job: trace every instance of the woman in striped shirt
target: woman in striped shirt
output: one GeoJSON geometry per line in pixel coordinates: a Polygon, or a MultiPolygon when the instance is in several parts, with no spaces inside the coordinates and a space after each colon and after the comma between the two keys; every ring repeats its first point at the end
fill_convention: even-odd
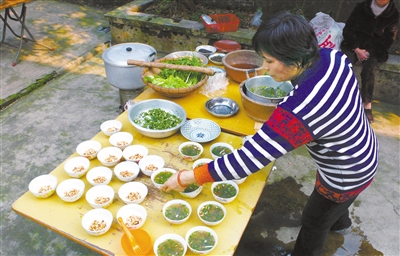
{"type": "Polygon", "coordinates": [[[340,230],[351,226],[348,208],[362,190],[370,185],[376,172],[378,163],[378,145],[376,137],[365,116],[356,78],[353,72],[351,64],[344,54],[335,50],[327,49],[319,49],[314,30],[302,16],[284,13],[265,21],[259,28],[252,39],[254,50],[264,57],[264,67],[277,82],[290,80],[295,88],[277,106],[270,118],[266,121],[258,132],[239,149],[214,161],[190,171],[181,171],[169,179],[161,189],[165,191],[177,190],[181,191],[188,185],[194,182],[201,183],[242,178],[252,174],[288,152],[305,144],[317,167],[315,188],[302,212],[302,227],[298,236],[292,255],[320,255],[329,230],[340,230]]]}

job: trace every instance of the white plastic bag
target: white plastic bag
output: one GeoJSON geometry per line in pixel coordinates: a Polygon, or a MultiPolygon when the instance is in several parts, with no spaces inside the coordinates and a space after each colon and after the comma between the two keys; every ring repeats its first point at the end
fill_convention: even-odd
{"type": "Polygon", "coordinates": [[[329,48],[333,49],[340,50],[340,44],[343,38],[342,33],[345,24],[336,22],[331,16],[322,12],[318,12],[314,18],[310,22],[310,24],[314,29],[318,42],[319,48],[329,48]]]}
{"type": "Polygon", "coordinates": [[[217,97],[222,95],[226,93],[229,82],[225,74],[223,73],[217,73],[209,77],[206,84],[202,87],[201,88],[199,92],[203,94],[209,98],[217,97]]]}

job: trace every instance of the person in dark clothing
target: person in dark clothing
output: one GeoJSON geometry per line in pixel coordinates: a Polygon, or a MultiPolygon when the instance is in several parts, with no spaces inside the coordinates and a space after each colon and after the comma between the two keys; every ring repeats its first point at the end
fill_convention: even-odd
{"type": "Polygon", "coordinates": [[[361,82],[361,94],[365,112],[370,123],[374,121],[372,113],[372,103],[376,73],[378,64],[388,61],[388,50],[394,42],[398,30],[399,16],[399,12],[393,0],[366,0],[357,4],[347,20],[343,32],[343,40],[341,44],[341,51],[346,54],[354,65],[358,61],[362,63],[361,82]]]}

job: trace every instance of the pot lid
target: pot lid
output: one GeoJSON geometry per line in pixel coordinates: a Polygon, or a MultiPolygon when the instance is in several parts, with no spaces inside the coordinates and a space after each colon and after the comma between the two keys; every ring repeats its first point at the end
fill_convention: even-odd
{"type": "Polygon", "coordinates": [[[157,54],[156,50],[152,47],[148,45],[140,43],[121,43],[123,44],[118,44],[111,47],[106,50],[102,55],[104,62],[115,65],[120,66],[128,66],[127,61],[129,59],[134,60],[145,61],[149,62],[154,60],[157,54]]]}

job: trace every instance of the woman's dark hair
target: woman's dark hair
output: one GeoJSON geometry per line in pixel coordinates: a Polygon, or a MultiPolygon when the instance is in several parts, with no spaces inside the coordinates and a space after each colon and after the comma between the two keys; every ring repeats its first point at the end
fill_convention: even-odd
{"type": "Polygon", "coordinates": [[[285,12],[264,21],[260,26],[252,39],[252,44],[255,51],[261,55],[265,53],[283,62],[285,66],[296,66],[301,68],[305,68],[311,64],[319,58],[319,49],[317,40],[313,29],[306,19],[303,16],[291,14],[290,12],[285,12]]]}

